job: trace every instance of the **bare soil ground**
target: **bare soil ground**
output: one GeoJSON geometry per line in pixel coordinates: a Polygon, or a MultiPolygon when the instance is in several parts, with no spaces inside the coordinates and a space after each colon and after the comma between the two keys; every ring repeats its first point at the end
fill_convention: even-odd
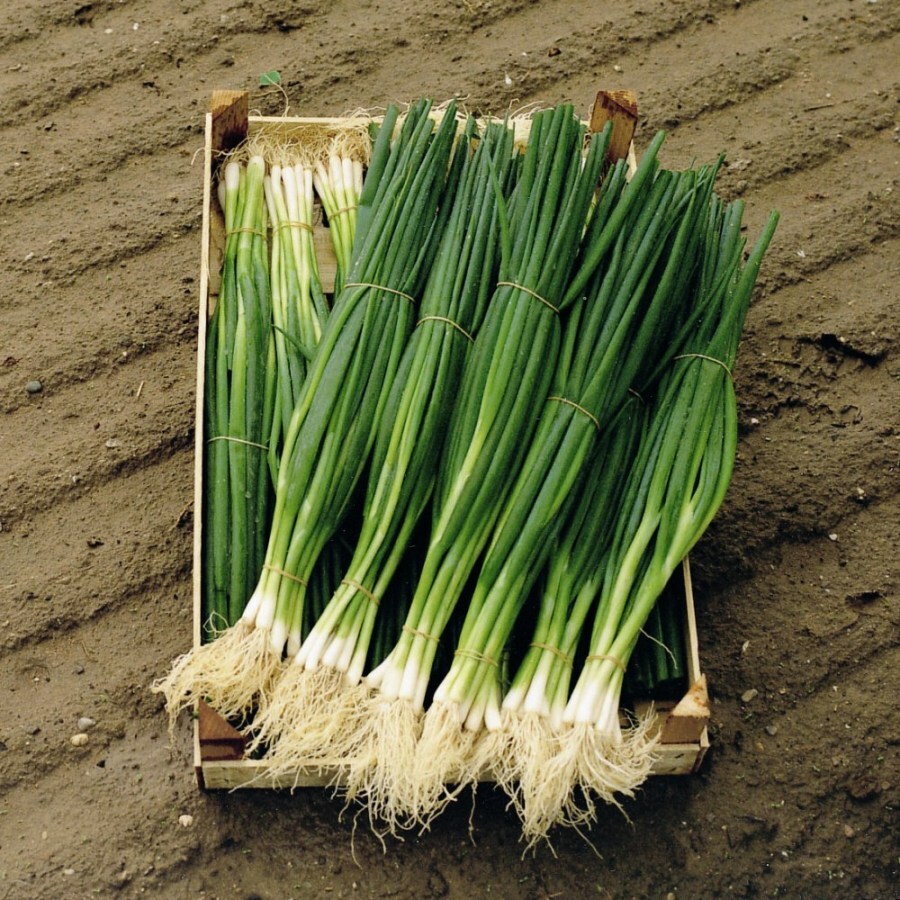
{"type": "Polygon", "coordinates": [[[18,0],[0,13],[0,547],[0,898],[164,897],[168,898],[435,897],[896,897],[900,892],[896,810],[898,795],[898,487],[900,412],[897,93],[900,7],[885,0],[703,0],[579,3],[572,0],[378,0],[18,0]],[[728,154],[719,190],[745,199],[751,238],[773,206],[783,215],[750,315],[736,374],[742,426],[739,462],[727,502],[694,557],[702,655],[714,702],[712,749],[698,776],[652,780],[627,808],[631,823],[614,811],[588,837],[557,833],[553,846],[523,857],[516,820],[489,786],[439,821],[431,832],[383,847],[322,792],[201,794],[193,784],[187,722],[170,745],[160,704],[147,687],[190,642],[191,486],[203,114],[213,87],[248,88],[259,111],[281,113],[284,99],[256,87],[260,72],[281,70],[294,114],[333,115],[398,98],[463,96],[474,111],[502,112],[510,104],[572,100],[586,112],[598,87],[635,89],[640,103],[639,148],[661,126],[671,133],[662,157],[672,166],[728,154]],[[69,743],[82,715],[97,720],[84,747],[69,743]]]}

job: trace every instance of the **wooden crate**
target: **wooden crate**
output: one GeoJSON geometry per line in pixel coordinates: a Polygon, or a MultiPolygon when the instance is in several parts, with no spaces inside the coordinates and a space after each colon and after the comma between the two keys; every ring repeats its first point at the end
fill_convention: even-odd
{"type": "MultiPolygon", "coordinates": [[[[202,638],[201,571],[204,437],[203,428],[204,365],[207,323],[218,296],[225,237],[224,217],[213,188],[215,172],[222,154],[255,132],[264,131],[287,137],[312,128],[331,129],[349,120],[316,118],[282,118],[249,116],[247,92],[219,91],[214,92],[210,111],[206,117],[196,410],[193,569],[193,642],[198,647],[202,638]]],[[[652,708],[660,743],[653,775],[689,774],[697,770],[709,746],[708,729],[709,710],[705,676],[701,673],[689,562],[684,560],[681,580],[686,611],[684,636],[690,689],[678,702],[649,700],[636,705],[639,713],[652,708]]],[[[336,766],[317,766],[273,779],[263,762],[245,759],[243,736],[205,703],[199,703],[194,725],[194,763],[198,784],[203,789],[266,788],[323,786],[332,782],[336,766]]],[[[591,128],[598,131],[611,117],[615,124],[610,156],[633,155],[632,137],[636,118],[635,96],[627,92],[599,92],[592,111],[591,128]]],[[[327,291],[333,283],[334,259],[326,227],[316,226],[315,239],[323,286],[327,291]]],[[[516,137],[527,139],[527,122],[516,137]]]]}

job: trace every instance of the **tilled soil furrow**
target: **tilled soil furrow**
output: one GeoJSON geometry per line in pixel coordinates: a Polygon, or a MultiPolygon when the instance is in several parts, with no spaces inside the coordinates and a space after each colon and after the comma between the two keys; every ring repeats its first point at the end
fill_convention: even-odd
{"type": "MultiPolygon", "coordinates": [[[[7,413],[45,403],[52,404],[53,395],[71,385],[137,365],[149,354],[180,348],[185,357],[180,364],[167,360],[167,364],[178,365],[181,376],[187,374],[197,327],[197,285],[200,262],[195,237],[169,242],[111,270],[100,267],[87,272],[73,284],[62,284],[45,292],[42,306],[19,302],[0,309],[0,333],[16,337],[0,345],[5,362],[0,368],[0,407],[7,413]],[[24,387],[32,379],[40,379],[44,389],[41,395],[29,398],[24,387]],[[91,297],[89,311],[84,306],[84,297],[91,297]]],[[[124,389],[123,397],[136,390],[143,376],[136,376],[131,390],[124,389]]]]}
{"type": "MultiPolygon", "coordinates": [[[[184,777],[185,740],[181,740],[175,754],[157,723],[136,717],[135,708],[147,691],[140,679],[126,684],[117,694],[132,694],[133,704],[105,694],[102,683],[94,683],[92,691],[84,691],[83,701],[95,714],[99,724],[88,732],[90,743],[84,747],[71,747],[65,729],[53,730],[63,741],[56,762],[44,771],[40,762],[51,755],[31,746],[39,777],[22,779],[4,795],[4,826],[15,839],[18,853],[5,862],[1,897],[56,900],[62,897],[137,895],[128,885],[141,884],[140,893],[163,884],[163,897],[187,896],[172,886],[180,881],[176,873],[189,861],[196,860],[201,844],[200,829],[179,825],[179,816],[199,807],[196,788],[184,777]],[[116,798],[102,807],[84,801],[84,795],[93,793],[116,798]],[[110,832],[103,840],[96,840],[98,815],[110,832]],[[35,804],[36,790],[45,798],[35,804]],[[84,889],[72,892],[73,881],[84,889]]],[[[145,646],[146,657],[159,646],[149,642],[145,646]]],[[[61,710],[68,722],[71,711],[61,710]]]]}
{"type": "Polygon", "coordinates": [[[809,278],[839,262],[869,252],[878,244],[897,235],[900,218],[895,187],[897,176],[890,161],[897,156],[892,132],[881,131],[851,144],[838,156],[812,168],[798,170],[757,187],[745,213],[751,242],[771,209],[779,209],[782,218],[764,265],[760,296],[809,278]],[[884,179],[874,184],[869,169],[873,160],[883,161],[884,179]]]}
{"type": "Polygon", "coordinates": [[[113,10],[122,6],[122,0],[87,0],[83,3],[71,5],[67,4],[57,5],[47,3],[46,0],[19,0],[6,14],[4,34],[0,35],[0,51],[18,44],[41,39],[43,35],[56,29],[69,27],[90,28],[98,16],[103,16],[113,10]]]}
{"type": "Polygon", "coordinates": [[[0,241],[4,241],[4,261],[9,272],[21,276],[28,289],[17,295],[2,298],[0,309],[30,303],[35,310],[42,305],[52,305],[54,293],[61,286],[78,287],[78,279],[93,270],[107,269],[107,294],[114,295],[116,272],[133,258],[160,246],[169,246],[185,235],[193,235],[198,248],[201,205],[200,173],[189,169],[190,160],[167,153],[151,157],[138,169],[134,167],[119,168],[110,173],[99,196],[97,185],[89,182],[71,189],[64,202],[54,197],[39,200],[29,211],[30,228],[24,229],[6,219],[0,221],[0,241]],[[151,195],[136,188],[137,178],[172,184],[165,194],[151,195]]]}
{"type": "Polygon", "coordinates": [[[181,572],[157,574],[153,583],[130,591],[114,605],[82,622],[78,628],[49,632],[43,640],[5,651],[5,663],[0,681],[0,713],[3,723],[3,741],[12,752],[0,760],[0,789],[7,791],[19,784],[31,784],[59,767],[71,764],[130,732],[129,720],[147,720],[150,732],[159,736],[165,729],[165,718],[159,715],[160,703],[148,690],[160,658],[177,654],[182,626],[189,620],[190,596],[181,572]],[[112,633],[129,648],[123,659],[115,659],[103,650],[112,633]],[[76,749],[69,740],[78,731],[90,732],[87,751],[76,749]],[[96,724],[78,729],[79,718],[92,718],[96,724]],[[170,622],[170,628],[153,627],[157,620],[170,622]]]}
{"type": "MultiPolygon", "coordinates": [[[[119,105],[134,111],[124,120],[114,124],[114,134],[98,134],[95,141],[70,147],[67,140],[68,127],[64,110],[61,120],[23,124],[20,134],[8,136],[12,143],[30,147],[16,171],[16,193],[0,198],[0,202],[23,202],[65,190],[84,175],[78,160],[98,151],[102,159],[106,147],[113,153],[98,166],[95,160],[93,179],[103,178],[102,173],[148,151],[178,145],[184,131],[199,127],[196,92],[191,86],[174,80],[163,86],[160,75],[153,80],[116,79],[107,89],[115,96],[103,97],[102,103],[119,105]],[[141,114],[147,90],[164,91],[172,116],[148,119],[141,114]],[[176,125],[186,105],[194,109],[188,120],[176,125]],[[68,164],[59,168],[54,162],[63,154],[68,164]],[[122,134],[123,140],[109,140],[116,134],[122,134]]],[[[818,40],[830,47],[835,43],[831,33],[841,25],[841,41],[833,52],[846,52],[846,43],[875,30],[877,38],[890,33],[885,24],[872,24],[872,14],[851,20],[856,31],[848,30],[846,21],[827,19],[828,27],[821,31],[819,18],[803,27],[802,34],[792,36],[784,52],[773,53],[767,39],[758,35],[758,22],[749,23],[747,33],[756,36],[759,47],[751,45],[738,53],[750,58],[751,64],[744,63],[733,71],[720,60],[705,61],[710,74],[699,72],[685,85],[668,85],[664,96],[654,89],[654,80],[639,72],[633,85],[639,92],[642,109],[648,110],[650,129],[692,119],[721,106],[729,106],[747,99],[759,105],[760,88],[777,82],[781,88],[788,71],[773,64],[772,59],[787,54],[795,67],[803,64],[795,49],[800,38],[807,38],[803,46],[818,40]],[[710,106],[706,98],[705,78],[721,101],[710,106]],[[752,75],[761,65],[767,74],[761,81],[752,75]],[[666,110],[667,119],[658,120],[659,110],[666,110]],[[679,117],[672,118],[672,110],[680,110],[679,117]]],[[[588,41],[586,46],[570,51],[583,56],[585,63],[596,55],[595,41],[588,41]]],[[[687,35],[676,53],[692,55],[697,38],[687,35]]],[[[815,150],[819,153],[832,153],[839,140],[826,137],[815,150]]],[[[740,12],[745,23],[748,15],[765,16],[765,3],[740,12]]],[[[801,73],[808,87],[820,83],[814,73],[801,73]]],[[[530,96],[538,96],[550,83],[530,86],[530,96]]],[[[822,117],[821,129],[826,136],[834,115],[822,117]]],[[[856,124],[866,120],[866,109],[858,109],[852,120],[856,124]]],[[[651,29],[652,39],[658,39],[665,30],[651,29]]],[[[705,132],[718,134],[718,130],[707,124],[704,116],[705,132]]],[[[640,46],[640,37],[631,33],[630,40],[640,46]]],[[[586,98],[596,85],[585,84],[586,98]]],[[[854,60],[843,58],[841,64],[854,64],[854,60]]],[[[780,100],[790,101],[792,92],[780,100]]],[[[788,159],[783,166],[795,164],[788,159]]],[[[834,107],[845,101],[835,100],[834,107]]]]}
{"type": "MultiPolygon", "coordinates": [[[[78,104],[70,104],[68,95],[58,110],[46,105],[46,94],[38,94],[45,106],[21,113],[19,109],[27,101],[16,98],[16,90],[8,85],[0,111],[6,113],[5,140],[20,153],[15,168],[15,191],[0,196],[0,203],[27,202],[37,197],[59,193],[86,179],[102,180],[104,173],[132,158],[175,145],[186,130],[199,121],[196,84],[185,81],[177,69],[183,61],[164,49],[168,41],[180,45],[183,38],[198,39],[193,28],[188,36],[170,33],[180,19],[173,17],[176,24],[167,28],[167,37],[151,46],[153,61],[149,66],[143,53],[141,68],[110,69],[93,91],[77,82],[77,72],[94,72],[98,68],[82,59],[66,78],[41,74],[40,82],[64,81],[78,96],[78,104]],[[125,108],[128,113],[88,140],[73,141],[70,135],[82,132],[75,127],[95,106],[125,108]],[[149,96],[165,97],[167,114],[149,118],[143,114],[149,96]],[[185,122],[185,108],[192,110],[185,122]],[[90,174],[84,172],[89,160],[90,174]]],[[[192,65],[213,83],[222,69],[221,45],[236,36],[245,42],[264,44],[271,36],[242,33],[230,35],[228,30],[243,27],[259,29],[259,19],[228,16],[192,52],[192,65]]],[[[303,73],[302,88],[316,105],[328,102],[329,63],[324,56],[303,73]]],[[[431,42],[434,26],[414,15],[410,20],[413,32],[403,40],[401,51],[409,54],[411,61],[420,59],[422,44],[431,42]]],[[[661,36],[689,26],[684,11],[674,16],[665,28],[659,21],[643,35],[648,40],[660,40],[661,36]]],[[[518,28],[522,37],[532,33],[533,13],[519,6],[514,13],[523,20],[518,28]]],[[[357,98],[357,102],[379,103],[393,94],[390,87],[374,88],[370,98],[357,98]]],[[[466,32],[474,27],[472,23],[460,23],[457,17],[444,16],[441,27],[466,32]]],[[[30,69],[19,73],[22,91],[34,93],[31,88],[37,77],[30,69]]],[[[112,42],[111,36],[99,36],[99,25],[85,30],[104,47],[112,42]]],[[[396,39],[379,35],[378,25],[373,26],[373,39],[386,42],[386,52],[396,39]]],[[[242,72],[239,81],[246,83],[256,75],[253,70],[242,72]]],[[[301,89],[300,81],[287,87],[294,97],[301,89]]],[[[270,11],[261,17],[279,21],[278,11],[270,11]]],[[[471,94],[471,85],[458,85],[462,94],[471,94]]],[[[220,83],[234,83],[233,73],[226,74],[220,83]]],[[[133,54],[128,50],[120,57],[130,64],[133,54]]],[[[104,65],[120,65],[119,56],[104,65]]],[[[642,36],[632,33],[629,40],[640,41],[642,36]]],[[[323,104],[319,111],[335,113],[323,104]]],[[[405,6],[397,14],[408,17],[405,6]]],[[[444,95],[454,92],[444,85],[444,95]]],[[[108,52],[98,50],[105,61],[108,52]]],[[[133,18],[140,13],[131,12],[127,18],[133,18]]],[[[100,11],[91,9],[92,18],[100,11]]],[[[595,31],[605,34],[598,24],[595,31]]]]}
{"type": "MultiPolygon", "coordinates": [[[[737,808],[721,808],[716,812],[715,829],[707,829],[695,844],[699,853],[755,855],[775,841],[783,860],[796,860],[792,877],[766,866],[747,876],[747,885],[760,894],[791,893],[787,880],[804,879],[826,883],[835,877],[834,847],[854,837],[866,842],[866,852],[852,854],[840,865],[841,877],[880,880],[882,862],[891,855],[892,810],[897,801],[896,770],[890,763],[892,747],[880,737],[883,709],[891,704],[891,688],[883,678],[883,669],[895,647],[867,650],[851,671],[839,672],[812,696],[798,696],[782,685],[763,685],[748,672],[743,683],[759,684],[760,695],[744,705],[735,697],[717,703],[718,735],[715,766],[739,774],[751,793],[751,800],[737,808]]],[[[713,872],[707,882],[711,894],[725,893],[728,884],[713,872]]]]}
{"type": "Polygon", "coordinates": [[[224,14],[220,5],[208,0],[195,5],[190,17],[177,0],[126,5],[115,3],[99,9],[89,23],[79,23],[75,17],[68,26],[54,29],[31,28],[18,34],[31,39],[20,40],[5,48],[0,45],[0,87],[4,93],[0,111],[5,117],[13,114],[41,118],[72,102],[104,90],[112,84],[125,79],[152,80],[153,73],[170,67],[179,68],[195,55],[216,49],[223,38],[255,31],[264,32],[269,26],[268,15],[247,15],[242,8],[224,14]]]}
{"type": "Polygon", "coordinates": [[[162,351],[149,353],[86,382],[72,382],[55,390],[53,394],[0,420],[0,442],[13,442],[16,434],[27,433],[31,438],[26,450],[7,469],[6,479],[0,486],[0,516],[4,530],[14,529],[39,513],[81,497],[105,482],[124,476],[192,445],[195,407],[190,377],[193,355],[177,345],[162,351]]]}
{"type": "Polygon", "coordinates": [[[190,566],[191,455],[186,449],[123,476],[97,485],[70,503],[59,504],[0,534],[3,563],[1,589],[5,601],[3,647],[12,648],[45,640],[53,631],[66,631],[115,606],[132,600],[139,615],[141,593],[176,570],[186,576],[190,566]],[[131,502],[122,503],[123,489],[131,502]],[[38,568],[33,561],[42,560],[38,568]]]}

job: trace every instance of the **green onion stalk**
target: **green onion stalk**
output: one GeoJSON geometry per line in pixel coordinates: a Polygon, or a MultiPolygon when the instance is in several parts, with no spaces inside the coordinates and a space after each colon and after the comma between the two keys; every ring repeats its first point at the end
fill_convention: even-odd
{"type": "Polygon", "coordinates": [[[267,757],[273,766],[289,770],[303,761],[347,755],[342,730],[354,724],[358,695],[368,693],[368,687],[357,687],[370,654],[369,646],[381,608],[394,608],[389,586],[432,493],[436,467],[466,354],[482,322],[493,289],[499,259],[498,206],[513,163],[513,131],[504,125],[491,122],[481,136],[470,119],[462,139],[475,148],[455,156],[461,173],[444,235],[423,294],[419,317],[399,367],[380,424],[368,478],[361,534],[342,583],[276,687],[265,717],[258,715],[253,724],[260,742],[274,744],[267,757]]]}
{"type": "Polygon", "coordinates": [[[625,485],[624,475],[636,453],[647,422],[645,403],[633,393],[604,433],[581,492],[571,503],[564,528],[556,541],[539,584],[537,615],[529,644],[505,694],[501,714],[501,727],[484,733],[476,746],[472,768],[489,768],[498,786],[506,791],[523,824],[523,837],[530,843],[559,821],[562,809],[568,824],[577,824],[577,816],[567,815],[569,783],[547,783],[554,771],[551,764],[559,751],[559,737],[583,626],[593,608],[611,546],[615,516],[625,485]]]}
{"type": "Polygon", "coordinates": [[[205,466],[208,483],[204,504],[204,626],[209,639],[239,619],[261,571],[269,520],[272,485],[265,463],[271,409],[266,370],[269,354],[271,307],[267,261],[266,216],[263,194],[264,163],[260,157],[252,157],[245,165],[232,160],[224,168],[222,197],[226,229],[226,243],[220,294],[208,328],[204,399],[206,439],[205,466]]]}
{"type": "Polygon", "coordinates": [[[519,469],[548,389],[560,341],[559,314],[603,161],[610,131],[592,140],[586,159],[582,154],[586,131],[569,106],[563,105],[534,116],[528,144],[509,207],[508,221],[502,223],[500,276],[477,340],[466,358],[459,393],[438,470],[432,530],[422,575],[400,640],[386,661],[367,674],[366,683],[374,689],[361,718],[357,749],[345,774],[349,797],[364,795],[373,810],[387,813],[389,830],[400,824],[400,811],[416,801],[404,795],[415,787],[411,775],[415,745],[421,730],[423,706],[439,641],[489,535],[501,503],[519,469]]]}
{"type": "MultiPolygon", "coordinates": [[[[620,721],[620,693],[625,669],[643,624],[668,581],[709,524],[723,500],[732,474],[737,438],[737,410],[731,373],[745,316],[763,255],[778,221],[773,213],[746,264],[742,266],[741,203],[724,207],[718,199],[712,203],[705,232],[705,252],[701,268],[699,294],[704,314],[696,319],[687,341],[662,373],[651,412],[650,423],[628,477],[596,606],[586,657],[563,714],[564,730],[559,755],[548,768],[547,785],[568,779],[569,789],[566,815],[572,814],[576,792],[584,804],[579,819],[582,823],[596,818],[595,796],[616,804],[616,795],[632,793],[652,767],[655,738],[650,736],[651,717],[623,733],[620,721]]],[[[544,804],[544,823],[552,823],[552,815],[544,804]]]]}
{"type": "Polygon", "coordinates": [[[313,175],[315,188],[329,225],[329,232],[335,254],[336,266],[334,294],[339,295],[349,269],[363,179],[364,162],[358,140],[354,140],[354,133],[341,133],[336,136],[326,158],[316,161],[313,175]]]}
{"type": "Polygon", "coordinates": [[[301,643],[306,588],[315,562],[343,520],[368,457],[387,394],[412,326],[415,307],[447,217],[440,203],[445,188],[456,131],[454,112],[451,108],[437,127],[429,116],[431,101],[422,100],[411,106],[395,141],[392,136],[400,111],[389,107],[377,138],[360,204],[350,275],[327,320],[284,439],[272,524],[261,576],[239,622],[211,644],[197,648],[179,662],[162,685],[172,716],[196,699],[206,697],[223,716],[245,721],[279,676],[285,649],[294,654],[301,643]]]}
{"type": "Polygon", "coordinates": [[[321,337],[328,311],[319,277],[313,238],[314,202],[312,170],[300,162],[290,164],[273,163],[265,180],[265,194],[272,231],[270,268],[272,290],[273,336],[276,377],[275,400],[268,459],[274,482],[277,478],[283,438],[302,390],[308,364],[321,337]]]}
{"type": "MultiPolygon", "coordinates": [[[[451,671],[437,689],[426,717],[417,757],[424,797],[441,798],[441,785],[450,777],[462,784],[466,779],[446,767],[464,763],[467,756],[480,767],[474,746],[481,729],[500,730],[502,685],[499,662],[524,605],[546,563],[557,536],[566,521],[568,500],[583,491],[588,465],[609,422],[617,415],[639,373],[653,367],[675,325],[676,312],[686,300],[699,247],[698,228],[702,221],[703,196],[712,191],[710,173],[659,173],[654,180],[629,185],[625,192],[644,190],[631,204],[632,214],[624,220],[608,263],[596,274],[584,302],[574,305],[564,326],[563,344],[552,389],[523,467],[501,514],[482,563],[451,671]],[[459,748],[460,762],[451,751],[436,752],[437,747],[459,748]]],[[[506,728],[517,730],[517,717],[507,717],[506,728]]],[[[472,769],[467,778],[478,778],[478,770],[472,769]]]]}

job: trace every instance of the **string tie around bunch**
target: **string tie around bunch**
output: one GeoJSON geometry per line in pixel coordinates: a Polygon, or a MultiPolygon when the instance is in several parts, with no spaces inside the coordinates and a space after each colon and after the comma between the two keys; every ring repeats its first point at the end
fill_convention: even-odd
{"type": "Polygon", "coordinates": [[[499,281],[496,286],[509,286],[533,297],[557,314],[560,314],[560,309],[553,304],[548,300],[539,294],[529,288],[517,283],[509,281],[499,281]]]}
{"type": "Polygon", "coordinates": [[[436,321],[443,322],[447,324],[467,338],[470,342],[474,342],[474,339],[471,334],[455,321],[447,317],[436,315],[429,315],[423,317],[417,322],[415,328],[427,321],[436,321]]]}
{"type": "Polygon", "coordinates": [[[354,588],[355,590],[363,595],[374,604],[377,609],[380,605],[380,599],[364,586],[360,583],[351,579],[342,579],[341,584],[354,588]]]}
{"type": "Polygon", "coordinates": [[[714,357],[697,353],[687,353],[674,356],[672,361],[684,359],[695,358],[710,362],[720,366],[726,371],[729,376],[733,381],[733,373],[727,364],[723,361],[714,357]]]}
{"type": "Polygon", "coordinates": [[[276,573],[287,579],[304,586],[308,586],[308,581],[279,567],[269,564],[264,564],[263,568],[276,573]]]}
{"type": "Polygon", "coordinates": [[[405,299],[411,303],[415,304],[415,298],[409,294],[399,290],[369,282],[345,282],[343,288],[358,287],[364,287],[392,294],[405,299]]]}
{"type": "Polygon", "coordinates": [[[267,445],[256,442],[233,436],[225,435],[218,435],[208,439],[207,443],[223,440],[261,449],[268,452],[269,448],[267,445]]]}
{"type": "Polygon", "coordinates": [[[599,420],[587,409],[571,399],[562,396],[554,395],[547,397],[548,402],[551,401],[562,403],[570,406],[588,418],[594,425],[598,431],[602,430],[599,420]]]}

